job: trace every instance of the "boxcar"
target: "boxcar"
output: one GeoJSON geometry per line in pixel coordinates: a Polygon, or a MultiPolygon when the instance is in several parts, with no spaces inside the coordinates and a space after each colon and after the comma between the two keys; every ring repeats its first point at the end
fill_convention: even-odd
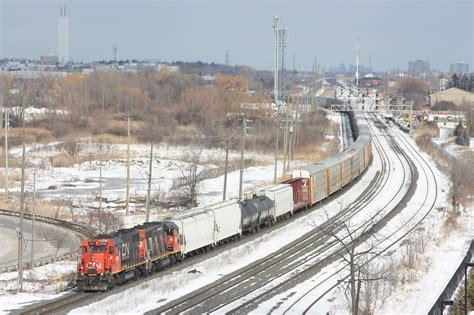
{"type": "Polygon", "coordinates": [[[267,187],[258,192],[257,195],[262,195],[266,196],[273,201],[274,205],[274,212],[273,216],[274,220],[284,216],[293,212],[293,193],[292,186],[287,184],[280,184],[267,187]]]}
{"type": "Polygon", "coordinates": [[[341,179],[341,171],[340,160],[337,158],[330,158],[320,162],[326,167],[327,173],[327,194],[329,195],[342,188],[341,179]]]}
{"type": "Polygon", "coordinates": [[[209,246],[213,246],[215,242],[215,224],[214,213],[200,207],[191,212],[176,217],[170,220],[177,225],[179,230],[181,243],[181,252],[183,255],[187,255],[193,252],[202,250],[209,246]]]}
{"type": "Polygon", "coordinates": [[[241,211],[239,205],[237,201],[224,201],[213,204],[204,207],[205,209],[210,211],[214,214],[215,224],[215,242],[221,242],[234,236],[241,235],[241,211]]]}
{"type": "Polygon", "coordinates": [[[339,159],[340,162],[341,174],[340,182],[341,180],[341,186],[343,187],[352,181],[352,158],[351,154],[347,151],[344,152],[340,153],[335,157],[339,159]]]}
{"type": "Polygon", "coordinates": [[[293,194],[293,211],[301,209],[310,205],[310,187],[308,178],[293,178],[282,182],[288,184],[292,186],[293,194]]]}
{"type": "Polygon", "coordinates": [[[292,171],[291,174],[293,178],[297,177],[306,178],[310,178],[310,201],[311,205],[312,205],[328,196],[327,183],[327,173],[326,168],[324,164],[312,164],[301,168],[297,170],[292,171]]]}

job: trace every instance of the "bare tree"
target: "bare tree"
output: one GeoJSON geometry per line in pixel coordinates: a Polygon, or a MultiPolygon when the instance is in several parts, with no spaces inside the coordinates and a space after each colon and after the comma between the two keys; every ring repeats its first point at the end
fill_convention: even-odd
{"type": "MultiPolygon", "coordinates": [[[[343,221],[323,227],[322,231],[340,245],[341,249],[336,252],[348,269],[349,275],[339,282],[344,285],[344,292],[349,304],[351,314],[356,315],[361,314],[361,301],[362,285],[367,289],[372,289],[369,282],[374,282],[383,279],[384,271],[376,271],[369,263],[374,257],[379,255],[376,249],[375,241],[376,236],[373,230],[374,223],[373,219],[358,226],[353,225],[350,221],[343,221]]],[[[364,297],[365,302],[374,300],[366,289],[364,297]]],[[[364,313],[372,306],[364,305],[365,310],[364,313]]]]}
{"type": "Polygon", "coordinates": [[[78,154],[80,152],[81,148],[81,146],[78,141],[74,139],[71,139],[67,141],[62,143],[62,147],[70,156],[74,156],[78,154]]]}
{"type": "Polygon", "coordinates": [[[123,221],[119,215],[110,211],[104,210],[99,213],[96,208],[92,208],[87,211],[87,214],[82,216],[77,215],[75,218],[77,223],[88,226],[92,230],[99,234],[104,234],[113,232],[118,230],[123,227],[123,221]]]}
{"type": "Polygon", "coordinates": [[[65,246],[66,242],[66,238],[55,230],[53,229],[43,229],[42,232],[42,238],[55,249],[55,254],[54,258],[56,258],[60,250],[65,246]]]}
{"type": "Polygon", "coordinates": [[[183,187],[185,198],[188,202],[189,207],[195,207],[197,204],[197,191],[199,187],[199,183],[204,179],[208,178],[208,170],[201,165],[202,148],[191,148],[188,153],[184,156],[183,160],[188,163],[181,171],[182,176],[179,180],[181,186],[183,187]]]}
{"type": "Polygon", "coordinates": [[[468,196],[474,194],[474,179],[473,181],[474,172],[472,168],[474,161],[474,157],[472,154],[460,158],[456,160],[452,159],[450,162],[450,174],[451,188],[450,192],[451,198],[451,202],[454,210],[457,211],[459,208],[459,204],[466,204],[468,196]]]}

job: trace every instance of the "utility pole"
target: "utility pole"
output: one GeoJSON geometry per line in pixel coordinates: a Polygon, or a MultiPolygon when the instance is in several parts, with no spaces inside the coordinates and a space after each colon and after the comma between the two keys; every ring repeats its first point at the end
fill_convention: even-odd
{"type": "Polygon", "coordinates": [[[9,198],[8,183],[8,136],[9,116],[9,112],[6,108],[5,111],[5,141],[4,145],[5,163],[5,196],[7,200],[9,198]]]}
{"type": "Polygon", "coordinates": [[[23,289],[23,222],[25,203],[25,158],[26,154],[25,125],[24,113],[26,96],[23,100],[22,109],[22,125],[23,129],[22,150],[21,173],[20,203],[20,215],[18,235],[18,290],[20,293],[23,289]]]}
{"type": "Polygon", "coordinates": [[[127,123],[128,121],[127,133],[128,137],[127,146],[127,175],[126,188],[126,192],[125,209],[126,207],[125,215],[128,216],[129,212],[129,200],[130,180],[130,117],[128,117],[127,123]]]}
{"type": "Polygon", "coordinates": [[[356,87],[358,90],[359,86],[359,44],[357,39],[356,46],[356,71],[355,75],[356,83],[356,87]]]}
{"type": "Polygon", "coordinates": [[[293,67],[292,68],[293,72],[296,72],[295,61],[295,53],[293,53],[293,67]]]}
{"type": "Polygon", "coordinates": [[[245,142],[246,128],[246,119],[244,115],[243,118],[242,124],[241,143],[241,153],[240,168],[240,172],[239,191],[239,200],[243,200],[243,181],[244,161],[245,142]]]}
{"type": "Polygon", "coordinates": [[[284,85],[285,75],[285,58],[284,60],[285,53],[285,49],[287,42],[286,44],[287,29],[282,27],[279,31],[280,35],[280,39],[279,41],[281,48],[281,71],[280,84],[280,88],[282,99],[283,101],[285,94],[285,89],[284,85]]]}
{"type": "Polygon", "coordinates": [[[35,234],[35,221],[36,215],[35,211],[36,199],[36,169],[33,174],[33,193],[32,212],[33,216],[32,219],[31,248],[31,255],[30,266],[32,270],[34,266],[34,250],[35,234]]]}
{"type": "Polygon", "coordinates": [[[146,211],[145,222],[149,222],[149,215],[151,199],[151,191],[152,175],[152,171],[153,151],[153,142],[151,142],[150,154],[149,169],[148,183],[147,192],[146,207],[146,211]]]}
{"type": "Polygon", "coordinates": [[[286,173],[286,166],[288,147],[288,124],[289,108],[289,104],[286,105],[285,116],[285,124],[284,139],[283,158],[283,173],[286,173]]]}
{"type": "Polygon", "coordinates": [[[278,77],[279,67],[279,24],[280,18],[276,15],[273,19],[273,24],[275,44],[275,58],[274,79],[274,98],[275,104],[278,108],[279,104],[278,99],[279,95],[278,91],[279,81],[278,77]]]}
{"type": "Polygon", "coordinates": [[[223,201],[227,200],[226,199],[227,182],[228,166],[228,158],[230,145],[230,141],[228,136],[227,135],[226,142],[226,148],[225,167],[224,181],[223,196],[223,201]]]}
{"type": "Polygon", "coordinates": [[[102,209],[102,161],[100,161],[99,166],[99,221],[99,233],[102,233],[102,215],[101,217],[102,209]]]}
{"type": "Polygon", "coordinates": [[[20,208],[20,217],[18,235],[18,290],[20,293],[23,289],[23,222],[24,212],[25,196],[24,192],[25,172],[25,159],[26,151],[25,140],[23,139],[22,155],[22,159],[21,182],[20,208]]]}
{"type": "Polygon", "coordinates": [[[275,156],[274,175],[274,183],[276,183],[277,179],[277,173],[278,155],[279,137],[279,117],[280,109],[277,105],[276,129],[276,133],[275,150],[275,156]]]}

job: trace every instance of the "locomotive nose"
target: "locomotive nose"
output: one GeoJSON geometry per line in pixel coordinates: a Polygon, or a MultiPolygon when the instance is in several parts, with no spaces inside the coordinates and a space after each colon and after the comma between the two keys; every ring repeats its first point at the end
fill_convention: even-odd
{"type": "Polygon", "coordinates": [[[91,259],[87,264],[87,273],[90,274],[99,274],[104,272],[104,255],[102,254],[93,254],[91,255],[91,259]]]}

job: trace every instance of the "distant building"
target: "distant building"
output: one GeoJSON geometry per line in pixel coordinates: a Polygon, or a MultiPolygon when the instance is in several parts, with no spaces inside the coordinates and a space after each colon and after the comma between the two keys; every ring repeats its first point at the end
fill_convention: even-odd
{"type": "Polygon", "coordinates": [[[56,65],[59,61],[58,57],[57,55],[53,53],[48,53],[50,54],[41,55],[40,58],[40,63],[44,65],[56,65]]]}
{"type": "Polygon", "coordinates": [[[469,64],[464,62],[456,62],[450,64],[450,73],[453,74],[455,73],[459,75],[460,74],[469,74],[469,64]]]}
{"type": "Polygon", "coordinates": [[[442,78],[439,81],[439,91],[442,91],[446,89],[448,85],[448,79],[442,78]]]}
{"type": "Polygon", "coordinates": [[[359,85],[362,87],[376,87],[382,85],[382,79],[373,75],[369,74],[365,76],[360,78],[359,81],[359,85]]]}
{"type": "Polygon", "coordinates": [[[410,76],[419,77],[425,77],[429,75],[430,73],[430,65],[429,61],[415,60],[417,61],[409,61],[408,64],[408,73],[410,76]]]}
{"type": "Polygon", "coordinates": [[[61,5],[60,11],[60,15],[58,18],[58,51],[57,56],[60,63],[67,63],[69,60],[69,39],[68,22],[68,18],[66,15],[66,7],[61,5]]]}
{"type": "Polygon", "coordinates": [[[474,107],[474,94],[457,88],[451,88],[429,95],[430,101],[430,106],[432,106],[439,102],[444,101],[451,102],[455,104],[456,106],[460,106],[464,104],[472,104],[474,107]]]}

